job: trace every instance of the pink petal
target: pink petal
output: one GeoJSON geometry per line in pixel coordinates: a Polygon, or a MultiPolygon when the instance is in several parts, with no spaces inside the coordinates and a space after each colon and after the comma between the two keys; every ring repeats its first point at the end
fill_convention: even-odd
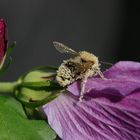
{"type": "Polygon", "coordinates": [[[7,49],[7,44],[8,40],[7,33],[6,25],[3,19],[0,19],[0,63],[1,63],[3,59],[7,49]]]}
{"type": "Polygon", "coordinates": [[[100,78],[90,78],[86,85],[86,92],[82,102],[77,101],[79,100],[80,87],[79,89],[80,83],[76,82],[67,88],[69,91],[63,94],[56,99],[49,103],[43,106],[43,110],[47,117],[48,117],[48,121],[50,125],[63,140],[140,140],[140,82],[139,78],[140,70],[140,63],[132,62],[119,62],[111,68],[104,73],[105,77],[109,79],[103,80],[100,78]]]}
{"type": "Polygon", "coordinates": [[[140,92],[137,93],[132,93],[135,98],[129,97],[129,96],[117,102],[113,102],[108,99],[104,97],[91,98],[90,101],[88,98],[82,102],[80,103],[76,97],[70,93],[65,94],[60,96],[56,99],[43,107],[44,111],[48,118],[48,121],[50,125],[63,140],[139,140],[140,138],[140,98],[136,98],[140,96],[140,92]]]}

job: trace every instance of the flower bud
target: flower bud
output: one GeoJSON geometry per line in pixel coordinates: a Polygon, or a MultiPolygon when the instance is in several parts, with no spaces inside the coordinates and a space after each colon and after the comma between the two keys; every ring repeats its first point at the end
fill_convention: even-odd
{"type": "Polygon", "coordinates": [[[29,107],[36,107],[46,103],[52,100],[58,96],[60,91],[62,91],[63,88],[57,83],[55,81],[55,76],[56,74],[54,69],[53,68],[45,67],[46,68],[41,68],[31,71],[21,78],[18,80],[21,81],[20,87],[17,89],[16,93],[16,97],[23,102],[24,102],[25,105],[29,107]]]}

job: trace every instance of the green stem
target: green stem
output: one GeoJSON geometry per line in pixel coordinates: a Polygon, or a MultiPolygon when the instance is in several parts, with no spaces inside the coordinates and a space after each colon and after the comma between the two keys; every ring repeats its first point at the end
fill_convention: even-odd
{"type": "Polygon", "coordinates": [[[0,94],[3,93],[13,93],[15,89],[19,84],[19,82],[0,82],[0,94]]]}

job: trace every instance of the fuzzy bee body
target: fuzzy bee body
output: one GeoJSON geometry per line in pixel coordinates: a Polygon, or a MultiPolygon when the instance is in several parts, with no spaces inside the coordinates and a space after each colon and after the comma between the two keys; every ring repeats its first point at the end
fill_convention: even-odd
{"type": "Polygon", "coordinates": [[[100,65],[98,59],[95,55],[85,51],[81,51],[77,53],[77,52],[68,47],[61,43],[57,42],[53,42],[57,50],[62,53],[68,53],[73,55],[72,58],[63,61],[63,62],[59,67],[57,71],[56,79],[59,84],[64,87],[70,84],[79,79],[83,80],[82,81],[81,86],[81,93],[80,100],[82,100],[85,88],[85,84],[89,76],[90,77],[95,76],[97,74],[101,74],[100,69],[100,65]]]}
{"type": "MultiPolygon", "coordinates": [[[[70,84],[79,79],[83,79],[87,77],[87,78],[97,74],[98,70],[99,72],[99,66],[97,58],[96,61],[87,61],[82,59],[80,55],[78,56],[77,56],[73,58],[67,59],[69,60],[64,60],[63,62],[58,69],[56,79],[60,85],[64,87],[70,84]]],[[[84,53],[88,53],[86,52],[81,52],[84,53]]]]}

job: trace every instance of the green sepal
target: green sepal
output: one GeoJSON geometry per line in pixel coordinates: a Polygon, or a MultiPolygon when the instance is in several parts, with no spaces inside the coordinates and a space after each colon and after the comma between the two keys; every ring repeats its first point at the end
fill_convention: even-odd
{"type": "Polygon", "coordinates": [[[57,76],[56,75],[56,73],[57,67],[49,66],[45,66],[41,67],[37,67],[32,69],[26,73],[22,76],[22,79],[24,79],[24,82],[35,82],[40,81],[38,82],[42,81],[46,81],[48,77],[49,78],[57,76]]]}
{"type": "Polygon", "coordinates": [[[7,71],[7,70],[9,67],[12,61],[12,59],[13,58],[9,57],[11,53],[14,49],[16,45],[16,42],[12,42],[14,43],[9,47],[8,47],[4,57],[0,65],[0,75],[6,71],[7,71]],[[10,58],[8,59],[6,65],[5,62],[8,57],[10,58]]]}
{"type": "Polygon", "coordinates": [[[19,86],[23,87],[35,90],[43,90],[48,91],[59,90],[60,88],[60,90],[64,88],[62,87],[56,82],[54,82],[49,80],[47,81],[33,82],[24,82],[19,86]]]}
{"type": "Polygon", "coordinates": [[[64,94],[63,91],[65,90],[59,91],[61,90],[57,91],[56,91],[52,93],[45,98],[39,101],[40,100],[36,101],[28,101],[27,99],[27,101],[20,98],[21,99],[18,98],[19,101],[26,107],[30,108],[34,108],[42,106],[48,103],[58,97],[59,95],[64,94]]]}
{"type": "Polygon", "coordinates": [[[7,70],[9,67],[12,61],[12,58],[10,56],[6,64],[4,64],[0,70],[0,75],[7,71],[7,70]]]}
{"type": "Polygon", "coordinates": [[[13,42],[11,46],[7,48],[6,55],[6,57],[9,57],[11,53],[14,49],[16,46],[16,42],[13,42]]]}

